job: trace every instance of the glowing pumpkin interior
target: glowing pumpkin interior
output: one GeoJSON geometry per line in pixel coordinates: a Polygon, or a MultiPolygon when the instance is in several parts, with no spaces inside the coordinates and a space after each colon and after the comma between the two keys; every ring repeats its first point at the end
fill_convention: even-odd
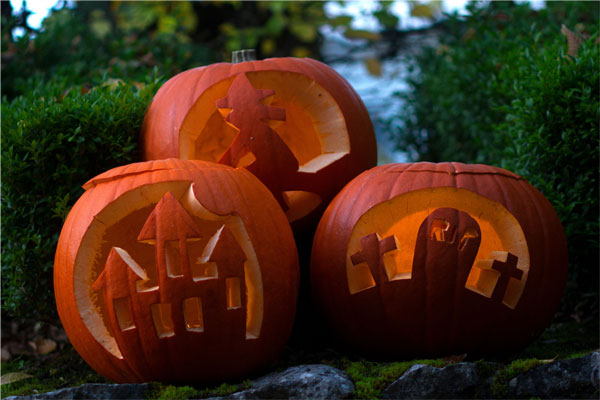
{"type": "MultiPolygon", "coordinates": [[[[223,304],[219,304],[219,309],[236,312],[242,317],[240,340],[251,340],[259,337],[263,318],[263,297],[262,280],[258,259],[242,220],[238,215],[216,215],[201,205],[194,194],[193,185],[186,181],[175,181],[141,186],[125,193],[109,204],[97,214],[85,233],[75,261],[74,286],[77,308],[82,319],[95,339],[115,357],[123,358],[123,350],[119,344],[119,337],[130,330],[141,329],[152,331],[159,339],[189,332],[196,334],[207,331],[207,318],[216,313],[210,307],[211,299],[202,297],[196,289],[204,284],[222,282],[223,304]],[[135,315],[133,303],[147,305],[144,316],[135,315]],[[141,326],[136,326],[136,321],[142,321],[141,326]],[[186,235],[174,235],[183,231],[186,235]],[[182,321],[183,328],[176,323],[182,321]]],[[[210,321],[214,330],[218,322],[210,321]]]]}
{"type": "MultiPolygon", "coordinates": [[[[315,174],[348,154],[350,150],[350,143],[343,113],[334,99],[325,89],[307,77],[297,73],[278,71],[252,71],[233,76],[214,84],[200,95],[184,120],[179,133],[179,154],[182,159],[194,159],[225,163],[237,167],[250,167],[254,163],[256,171],[252,171],[278,196],[277,190],[281,190],[283,205],[289,220],[293,221],[306,215],[321,203],[322,195],[305,187],[276,188],[268,180],[273,179],[266,171],[277,171],[289,168],[302,174],[315,174]],[[236,138],[251,131],[249,140],[265,142],[265,146],[254,152],[248,149],[248,144],[242,154],[231,159],[224,160],[224,154],[234,146],[236,138]],[[275,133],[282,142],[281,148],[274,146],[271,139],[265,140],[260,135],[275,133]],[[246,113],[245,117],[231,123],[230,113],[246,113]],[[291,155],[287,160],[279,154],[289,151],[291,155]],[[269,152],[280,153],[275,156],[267,154],[269,152]],[[296,164],[293,168],[287,164],[296,164]]],[[[295,181],[293,175],[288,176],[287,181],[295,181]]]]}
{"type": "MultiPolygon", "coordinates": [[[[374,276],[367,262],[361,259],[366,244],[373,241],[381,251],[387,281],[402,280],[411,280],[415,250],[419,228],[425,219],[436,210],[443,208],[450,208],[467,213],[479,225],[480,233],[469,228],[461,237],[457,239],[459,249],[471,238],[481,235],[481,240],[476,257],[465,284],[465,288],[488,298],[496,298],[512,310],[516,307],[525,286],[529,269],[529,253],[527,243],[520,225],[513,215],[502,205],[468,190],[448,187],[414,190],[376,205],[360,217],[353,229],[348,246],[346,261],[346,268],[349,290],[353,294],[376,286],[374,276]],[[507,283],[500,294],[496,289],[505,279],[507,283]]],[[[428,239],[440,241],[449,240],[443,236],[452,229],[448,222],[442,219],[434,219],[428,239]]]]}

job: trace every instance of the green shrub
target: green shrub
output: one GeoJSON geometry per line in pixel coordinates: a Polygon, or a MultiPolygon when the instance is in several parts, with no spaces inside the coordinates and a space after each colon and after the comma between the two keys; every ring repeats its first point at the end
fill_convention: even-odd
{"type": "Polygon", "coordinates": [[[11,101],[3,99],[1,108],[2,202],[1,206],[2,216],[2,308],[11,317],[31,317],[42,320],[56,316],[53,294],[52,272],[54,252],[62,224],[71,206],[83,192],[81,185],[94,176],[110,168],[137,160],[137,140],[145,111],[160,83],[154,75],[144,84],[132,84],[116,83],[88,89],[78,86],[69,88],[64,81],[55,80],[11,101]]]}
{"type": "Polygon", "coordinates": [[[505,152],[505,158],[503,166],[525,177],[549,199],[561,219],[568,241],[571,280],[577,290],[576,295],[598,291],[599,217],[598,207],[599,191],[598,175],[600,140],[598,124],[600,120],[600,55],[599,46],[592,37],[583,44],[574,58],[562,55],[557,46],[531,58],[531,62],[515,71],[513,79],[515,91],[519,93],[518,97],[500,110],[505,114],[505,121],[496,127],[496,132],[507,134],[510,140],[505,152]]]}
{"type": "Polygon", "coordinates": [[[467,7],[471,15],[465,18],[454,15],[448,19],[438,47],[424,49],[411,65],[413,73],[408,82],[412,90],[399,96],[405,105],[399,116],[390,122],[390,127],[399,149],[407,152],[412,160],[479,162],[498,164],[503,157],[503,150],[511,138],[494,128],[504,120],[505,114],[500,107],[508,105],[520,95],[515,89],[513,77],[515,72],[528,66],[533,56],[558,43],[566,49],[566,41],[561,34],[561,23],[573,28],[577,27],[584,33],[592,35],[599,30],[597,20],[599,4],[595,2],[547,2],[547,9],[532,11],[527,4],[517,5],[510,2],[491,2],[482,9],[475,2],[467,7]]]}

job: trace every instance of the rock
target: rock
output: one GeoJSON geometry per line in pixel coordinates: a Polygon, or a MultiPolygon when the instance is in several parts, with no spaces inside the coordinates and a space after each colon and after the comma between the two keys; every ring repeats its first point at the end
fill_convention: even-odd
{"type": "Polygon", "coordinates": [[[13,396],[4,398],[4,400],[42,400],[59,399],[63,400],[72,399],[144,399],[148,388],[148,383],[143,384],[85,384],[77,387],[61,389],[56,391],[26,396],[13,396]]]}
{"type": "Polygon", "coordinates": [[[600,353],[595,352],[582,357],[573,359],[556,361],[545,365],[534,368],[514,378],[509,381],[509,396],[514,397],[571,398],[598,398],[598,394],[600,379],[600,353]]]}
{"type": "Polygon", "coordinates": [[[289,368],[283,372],[270,374],[255,381],[250,389],[233,394],[228,398],[239,399],[307,399],[341,399],[349,397],[354,390],[354,385],[344,372],[326,365],[302,365],[289,368]]]}
{"type": "Polygon", "coordinates": [[[408,369],[402,376],[387,387],[382,394],[382,398],[387,399],[392,399],[405,398],[409,399],[424,398],[432,399],[441,398],[472,398],[478,393],[481,380],[478,373],[476,364],[463,362],[441,368],[437,368],[429,365],[417,364],[408,369]]]}

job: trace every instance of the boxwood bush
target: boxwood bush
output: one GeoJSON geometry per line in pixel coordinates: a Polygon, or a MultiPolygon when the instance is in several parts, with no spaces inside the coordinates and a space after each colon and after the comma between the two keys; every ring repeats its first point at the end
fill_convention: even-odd
{"type": "Polygon", "coordinates": [[[39,320],[53,320],[56,316],[52,278],[54,252],[62,224],[71,206],[83,192],[81,185],[94,176],[110,168],[138,160],[137,141],[145,111],[161,82],[156,76],[152,76],[142,83],[115,82],[90,89],[84,86],[69,87],[66,79],[56,79],[10,101],[4,97],[1,108],[2,204],[2,264],[1,294],[3,311],[13,317],[30,317],[39,320]]]}
{"type": "Polygon", "coordinates": [[[408,152],[412,160],[478,162],[502,166],[526,178],[550,200],[559,215],[567,236],[570,264],[567,307],[574,307],[586,293],[598,307],[598,227],[599,105],[598,24],[600,4],[596,2],[547,2],[545,9],[534,11],[526,4],[517,5],[511,2],[491,2],[482,7],[472,3],[469,7],[470,17],[451,16],[446,25],[446,31],[437,47],[424,49],[412,62],[411,92],[400,94],[406,108],[390,123],[398,148],[408,152]],[[561,31],[563,23],[584,41],[576,56],[567,55],[568,43],[561,31]]]}
{"type": "Polygon", "coordinates": [[[504,153],[503,166],[525,177],[549,199],[561,219],[568,241],[570,268],[570,289],[567,293],[575,302],[580,295],[597,293],[599,277],[598,272],[599,238],[599,184],[598,177],[600,141],[599,129],[600,117],[600,55],[599,46],[593,37],[583,43],[575,57],[565,56],[558,48],[551,48],[532,58],[531,62],[515,71],[514,90],[520,94],[510,104],[500,109],[504,114],[504,121],[495,128],[496,134],[506,134],[509,140],[504,153]]]}
{"type": "Polygon", "coordinates": [[[73,10],[66,7],[53,10],[43,22],[42,30],[17,37],[11,31],[21,17],[2,13],[2,134],[1,139],[2,171],[2,266],[2,311],[8,317],[27,317],[52,320],[56,318],[53,296],[52,272],[54,251],[63,221],[71,206],[82,193],[81,185],[94,176],[110,168],[138,160],[137,151],[138,136],[145,111],[157,89],[164,80],[183,70],[211,62],[213,54],[205,45],[193,43],[173,33],[149,32],[132,29],[124,30],[114,23],[105,9],[109,3],[89,5],[80,4],[73,10]]]}

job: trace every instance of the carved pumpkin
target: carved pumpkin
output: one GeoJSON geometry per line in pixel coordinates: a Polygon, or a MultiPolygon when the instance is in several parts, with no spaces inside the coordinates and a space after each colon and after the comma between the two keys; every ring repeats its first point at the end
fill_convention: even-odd
{"type": "Polygon", "coordinates": [[[310,225],[311,220],[316,221],[329,202],[342,187],[355,176],[376,164],[376,144],[372,124],[366,109],[357,94],[343,77],[326,65],[312,59],[275,58],[258,61],[248,61],[236,64],[220,63],[186,71],[177,75],[164,84],[154,98],[146,114],[142,129],[142,147],[145,160],[173,157],[211,161],[248,169],[269,188],[284,210],[293,228],[310,225]]]}
{"type": "Polygon", "coordinates": [[[440,356],[452,354],[483,354],[515,349],[523,346],[537,336],[550,321],[559,303],[566,283],[567,257],[565,237],[559,220],[550,203],[534,188],[520,177],[508,171],[490,166],[424,162],[413,164],[393,164],[376,167],[360,175],[347,185],[330,204],[318,226],[313,245],[311,271],[313,295],[338,335],[357,351],[384,356],[440,356]]]}
{"type": "Polygon", "coordinates": [[[294,320],[299,274],[297,253],[288,221],[268,190],[247,171],[205,162],[169,159],[135,164],[113,169],[94,178],[84,185],[86,191],[73,207],[64,224],[56,251],[54,276],[56,300],[60,318],[73,345],[83,358],[99,373],[117,382],[225,380],[241,376],[264,366],[275,359],[287,340],[294,320]]]}

